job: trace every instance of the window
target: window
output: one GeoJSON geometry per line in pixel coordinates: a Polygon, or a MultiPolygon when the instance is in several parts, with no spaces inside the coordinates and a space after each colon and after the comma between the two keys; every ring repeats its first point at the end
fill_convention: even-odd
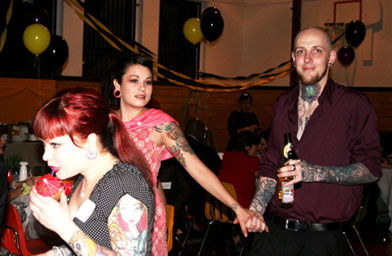
{"type": "MultiPolygon", "coordinates": [[[[198,17],[200,16],[201,3],[182,0],[160,0],[160,15],[159,38],[159,51],[158,58],[160,63],[165,66],[176,71],[187,75],[194,78],[199,68],[198,61],[199,63],[199,44],[194,45],[186,40],[183,34],[183,25],[189,18],[198,17]]],[[[159,70],[166,76],[171,76],[171,74],[162,70],[159,70]]]]}
{"type": "MultiPolygon", "coordinates": [[[[135,34],[135,0],[85,0],[85,10],[99,20],[113,32],[117,36],[126,42],[132,45],[135,34]]],[[[85,23],[84,27],[83,50],[83,77],[92,78],[99,78],[103,77],[108,69],[114,62],[121,52],[114,48],[95,30],[85,23]]],[[[117,43],[118,46],[122,47],[121,43],[117,43]]]]}

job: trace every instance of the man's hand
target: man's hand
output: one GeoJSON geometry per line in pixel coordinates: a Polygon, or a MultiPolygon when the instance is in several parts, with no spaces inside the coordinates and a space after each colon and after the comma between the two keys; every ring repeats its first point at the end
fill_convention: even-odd
{"type": "Polygon", "coordinates": [[[303,162],[300,160],[289,160],[285,165],[278,170],[278,177],[293,177],[293,180],[292,180],[284,185],[287,186],[289,186],[299,182],[303,181],[302,170],[303,170],[302,165],[303,162]]]}

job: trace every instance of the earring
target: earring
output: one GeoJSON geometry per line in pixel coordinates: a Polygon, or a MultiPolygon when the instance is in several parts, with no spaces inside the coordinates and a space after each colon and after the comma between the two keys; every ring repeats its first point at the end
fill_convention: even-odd
{"type": "Polygon", "coordinates": [[[96,159],[97,155],[97,154],[96,150],[90,149],[89,149],[86,155],[87,159],[92,160],[96,159]]]}
{"type": "Polygon", "coordinates": [[[332,66],[332,63],[330,62],[327,64],[330,66],[332,66]]]}
{"type": "Polygon", "coordinates": [[[113,93],[114,97],[119,98],[121,97],[121,91],[120,90],[116,88],[113,93]]]}

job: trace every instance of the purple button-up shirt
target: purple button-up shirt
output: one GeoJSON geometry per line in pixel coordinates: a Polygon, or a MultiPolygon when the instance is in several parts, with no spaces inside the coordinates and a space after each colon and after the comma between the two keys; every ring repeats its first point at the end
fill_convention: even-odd
{"type": "MultiPolygon", "coordinates": [[[[298,122],[298,112],[297,108],[299,92],[299,86],[291,91],[280,96],[275,104],[272,128],[268,146],[261,159],[259,176],[272,178],[277,180],[277,171],[283,164],[284,133],[291,133],[293,144],[300,159],[321,166],[344,166],[359,162],[365,165],[375,177],[381,177],[381,148],[379,142],[379,135],[376,124],[376,115],[367,97],[354,90],[336,84],[329,79],[319,99],[319,105],[315,110],[307,124],[301,139],[297,140],[298,122]]],[[[303,182],[295,190],[294,208],[286,209],[280,207],[277,192],[273,195],[270,205],[270,211],[284,218],[294,218],[302,221],[323,223],[332,222],[341,222],[349,220],[359,207],[362,194],[362,185],[342,185],[319,182],[303,182]]]]}

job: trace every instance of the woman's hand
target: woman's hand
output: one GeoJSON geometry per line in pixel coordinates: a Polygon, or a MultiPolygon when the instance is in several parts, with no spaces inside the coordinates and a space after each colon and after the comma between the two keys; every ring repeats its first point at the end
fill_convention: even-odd
{"type": "Polygon", "coordinates": [[[245,237],[247,237],[248,231],[251,232],[260,232],[267,231],[268,233],[268,228],[266,224],[262,215],[254,211],[246,209],[239,207],[239,208],[236,212],[237,216],[235,220],[234,219],[234,224],[238,224],[239,223],[241,227],[241,229],[245,237]]]}
{"type": "Polygon", "coordinates": [[[30,192],[30,202],[29,206],[35,218],[43,225],[47,228],[57,233],[64,239],[64,231],[75,225],[72,220],[70,215],[66,196],[64,191],[62,192],[59,203],[54,199],[50,197],[46,197],[39,195],[37,191],[35,185],[30,192]]]}
{"type": "Polygon", "coordinates": [[[269,232],[268,226],[267,226],[263,216],[261,214],[251,210],[252,214],[251,218],[249,218],[247,223],[246,225],[248,232],[262,232],[264,231],[269,232]]]}

